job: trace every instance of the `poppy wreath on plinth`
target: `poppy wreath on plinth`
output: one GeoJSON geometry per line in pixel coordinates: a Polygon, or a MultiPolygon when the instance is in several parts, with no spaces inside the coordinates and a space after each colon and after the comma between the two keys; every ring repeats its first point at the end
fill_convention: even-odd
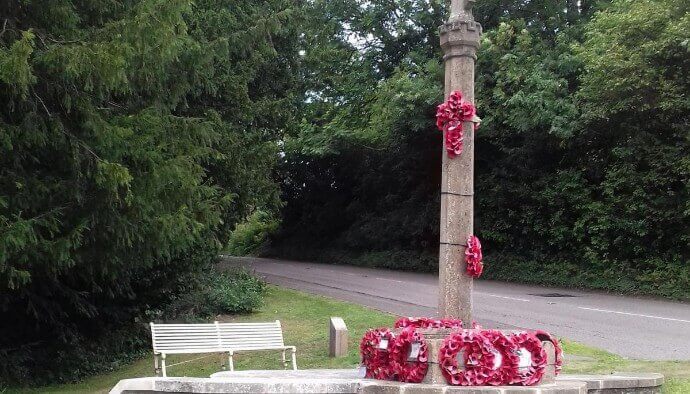
{"type": "Polygon", "coordinates": [[[548,341],[552,343],[554,347],[555,351],[555,374],[557,375],[561,373],[563,362],[563,354],[562,349],[559,342],[557,338],[553,336],[549,333],[543,330],[537,330],[533,333],[542,341],[548,341]]]}
{"type": "Polygon", "coordinates": [[[493,370],[495,363],[496,354],[489,340],[480,331],[474,330],[463,330],[463,331],[451,333],[444,341],[439,351],[439,362],[442,373],[450,385],[474,386],[486,385],[493,374],[493,370]],[[458,355],[462,352],[462,361],[458,360],[458,355]]]}
{"type": "Polygon", "coordinates": [[[426,375],[428,368],[428,347],[424,337],[415,327],[410,326],[402,329],[400,333],[396,335],[393,345],[390,351],[390,359],[396,376],[399,381],[411,383],[420,383],[426,375]],[[414,359],[410,359],[410,352],[415,347],[418,351],[414,359]]]}
{"type": "Polygon", "coordinates": [[[510,337],[497,330],[485,330],[481,332],[488,340],[494,350],[495,357],[492,371],[486,383],[490,385],[500,385],[509,384],[517,379],[518,374],[519,358],[517,354],[517,349],[515,344],[510,337]]]}
{"type": "Polygon", "coordinates": [[[396,320],[394,327],[397,328],[405,328],[410,327],[426,329],[429,328],[434,328],[438,329],[442,328],[446,328],[450,329],[455,328],[462,328],[462,321],[459,319],[448,318],[434,319],[423,317],[403,317],[396,320]]]}
{"type": "MultiPolygon", "coordinates": [[[[463,147],[463,135],[462,122],[476,120],[476,109],[472,103],[464,100],[461,91],[455,91],[450,94],[448,99],[437,107],[436,120],[436,125],[438,129],[444,133],[445,148],[449,157],[453,158],[461,154],[463,147]]],[[[474,128],[477,129],[477,123],[474,123],[474,128]]]]}
{"type": "Polygon", "coordinates": [[[532,333],[524,332],[510,335],[510,337],[517,349],[517,355],[520,359],[517,374],[511,384],[519,384],[528,386],[538,384],[544,375],[547,363],[547,356],[540,339],[532,333]]]}
{"type": "Polygon", "coordinates": [[[360,351],[362,363],[365,367],[366,371],[365,377],[383,380],[387,380],[392,378],[394,374],[393,367],[390,358],[390,349],[394,342],[395,338],[392,332],[386,328],[381,328],[377,329],[371,329],[366,331],[360,343],[360,351]],[[380,345],[382,340],[386,340],[383,350],[380,345]]]}

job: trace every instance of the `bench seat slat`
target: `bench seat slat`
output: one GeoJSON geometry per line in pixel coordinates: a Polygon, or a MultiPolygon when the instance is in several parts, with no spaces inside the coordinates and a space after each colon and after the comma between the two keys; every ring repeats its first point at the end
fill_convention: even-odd
{"type": "Polygon", "coordinates": [[[201,324],[179,325],[170,325],[166,324],[164,325],[160,325],[156,326],[156,329],[162,330],[173,329],[190,329],[188,330],[195,329],[212,329],[216,327],[216,325],[214,324],[201,324]]]}
{"type": "Polygon", "coordinates": [[[283,343],[283,339],[279,337],[271,338],[248,338],[227,338],[221,339],[220,344],[230,343],[231,342],[240,344],[243,343],[257,343],[266,342],[264,343],[273,342],[278,342],[283,343]]]}
{"type": "Polygon", "coordinates": [[[189,340],[169,341],[156,341],[156,345],[161,346],[174,346],[182,344],[197,345],[208,345],[219,346],[219,341],[215,340],[208,340],[200,341],[202,340],[194,341],[189,340]]]}
{"type": "Polygon", "coordinates": [[[199,350],[204,349],[206,350],[211,349],[218,349],[216,350],[221,351],[224,349],[220,349],[217,345],[199,346],[197,345],[179,344],[181,345],[171,346],[157,346],[156,349],[158,351],[166,350],[185,349],[195,349],[199,350]]]}
{"type": "MultiPolygon", "coordinates": [[[[175,341],[187,341],[185,340],[195,341],[214,340],[217,342],[219,338],[218,336],[206,336],[204,337],[200,336],[194,337],[179,335],[177,336],[170,336],[164,337],[156,336],[155,341],[159,342],[162,341],[172,342],[175,341]]],[[[220,337],[221,341],[224,340],[243,339],[252,340],[272,340],[277,339],[282,340],[283,337],[280,335],[236,335],[225,335],[220,337]]]]}
{"type": "Polygon", "coordinates": [[[156,353],[161,354],[194,354],[217,353],[225,353],[228,351],[224,351],[215,349],[210,349],[202,351],[199,350],[201,349],[174,349],[172,350],[159,350],[155,351],[156,353]]]}
{"type": "Polygon", "coordinates": [[[282,338],[283,336],[278,333],[221,333],[219,338],[260,338],[275,337],[282,338]]]}
{"type": "MultiPolygon", "coordinates": [[[[156,329],[169,329],[184,328],[182,329],[191,328],[197,328],[216,327],[216,324],[209,324],[203,323],[205,324],[155,324],[156,329]]],[[[226,326],[235,327],[281,327],[276,323],[218,323],[217,326],[222,327],[226,326]]]]}

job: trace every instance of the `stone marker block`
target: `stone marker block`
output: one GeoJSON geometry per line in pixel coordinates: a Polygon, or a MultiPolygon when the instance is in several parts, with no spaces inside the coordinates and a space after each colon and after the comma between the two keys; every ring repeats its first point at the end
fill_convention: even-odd
{"type": "Polygon", "coordinates": [[[348,330],[342,318],[338,317],[331,317],[329,327],[329,357],[342,357],[347,355],[348,349],[348,330]]]}

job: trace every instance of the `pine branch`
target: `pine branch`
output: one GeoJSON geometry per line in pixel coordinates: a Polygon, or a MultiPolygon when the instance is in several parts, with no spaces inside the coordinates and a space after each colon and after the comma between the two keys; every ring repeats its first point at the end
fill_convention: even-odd
{"type": "MultiPolygon", "coordinates": [[[[103,161],[95,152],[95,151],[84,142],[72,134],[62,129],[57,130],[66,136],[67,136],[72,138],[87,151],[92,155],[99,161],[103,161]]],[[[52,115],[43,100],[36,92],[32,90],[35,97],[40,102],[46,113],[52,119],[52,115]]]]}
{"type": "Polygon", "coordinates": [[[48,116],[48,117],[52,118],[52,115],[44,102],[40,96],[32,89],[32,91],[34,95],[41,104],[48,116]]]}
{"type": "Polygon", "coordinates": [[[0,39],[3,36],[7,29],[7,24],[9,20],[10,19],[6,18],[5,19],[3,23],[2,31],[0,31],[0,39]]]}

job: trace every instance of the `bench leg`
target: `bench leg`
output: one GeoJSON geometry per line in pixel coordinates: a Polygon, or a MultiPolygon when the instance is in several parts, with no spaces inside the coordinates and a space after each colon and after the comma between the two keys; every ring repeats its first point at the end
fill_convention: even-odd
{"type": "Polygon", "coordinates": [[[292,349],[292,364],[293,370],[297,370],[296,359],[296,349],[292,349]]]}
{"type": "Polygon", "coordinates": [[[228,356],[229,364],[228,362],[229,369],[230,371],[234,371],[234,366],[233,357],[234,353],[233,352],[229,352],[229,358],[228,356]]]}
{"type": "Polygon", "coordinates": [[[283,350],[282,352],[282,356],[281,358],[284,369],[287,369],[286,351],[287,350],[283,350]]]}
{"type": "Polygon", "coordinates": [[[164,377],[167,377],[166,362],[166,356],[165,354],[161,354],[162,373],[163,378],[164,377]]]}
{"type": "Polygon", "coordinates": [[[159,355],[155,354],[154,355],[154,376],[158,376],[160,372],[159,367],[159,355]]]}

